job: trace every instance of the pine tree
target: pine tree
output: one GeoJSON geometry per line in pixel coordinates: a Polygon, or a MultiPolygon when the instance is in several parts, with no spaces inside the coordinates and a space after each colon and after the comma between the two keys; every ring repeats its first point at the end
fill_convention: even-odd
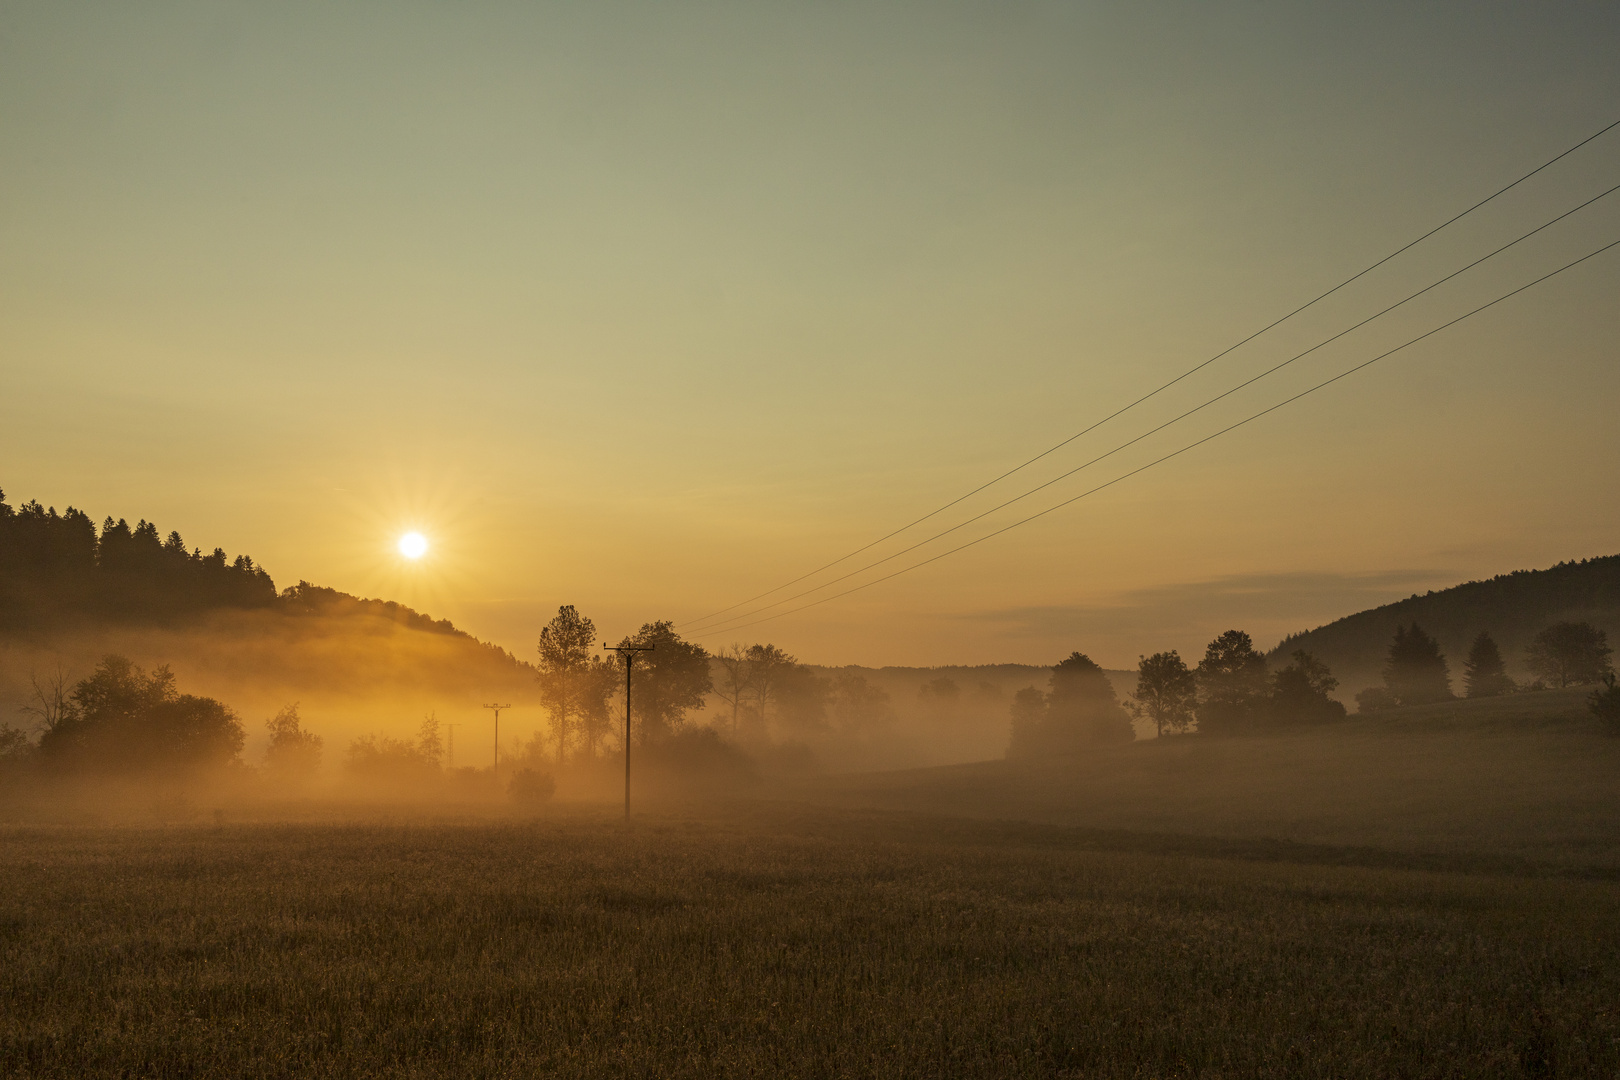
{"type": "Polygon", "coordinates": [[[1449,667],[1436,641],[1414,623],[1410,627],[1398,626],[1388,654],[1384,677],[1387,688],[1401,705],[1423,704],[1447,700],[1453,698],[1449,678],[1449,667]]]}
{"type": "Polygon", "coordinates": [[[1489,633],[1483,630],[1472,643],[1465,666],[1465,693],[1468,698],[1490,697],[1512,692],[1516,686],[1506,672],[1504,663],[1497,645],[1489,633]]]}

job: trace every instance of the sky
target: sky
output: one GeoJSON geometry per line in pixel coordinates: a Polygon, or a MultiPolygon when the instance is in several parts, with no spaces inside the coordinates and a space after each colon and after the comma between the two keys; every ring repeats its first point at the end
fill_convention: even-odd
{"type": "Polygon", "coordinates": [[[902,527],[1131,404],[1620,118],[1620,8],[1612,4],[276,4],[0,4],[0,478],[7,496],[178,529],[190,544],[252,555],[283,587],[302,580],[415,605],[525,656],[559,604],[575,604],[612,638],[665,618],[710,648],[770,640],[811,663],[1050,663],[1076,649],[1118,668],[1161,648],[1191,654],[1234,625],[1263,645],[1353,611],[1471,578],[1620,551],[1620,247],[1597,256],[1302,399],[1132,476],[1132,472],[1620,239],[1619,192],[1290,365],[1006,508],[994,507],[1128,442],[1620,183],[1619,127],[1319,304],[990,488],[801,584],[731,609],[902,527]],[[903,568],[1080,495],[1042,518],[847,596],[757,622],[903,568]],[[749,614],[989,511],[981,520],[801,599],[749,614]],[[394,542],[414,528],[433,545],[420,561],[400,559],[394,542]]]}

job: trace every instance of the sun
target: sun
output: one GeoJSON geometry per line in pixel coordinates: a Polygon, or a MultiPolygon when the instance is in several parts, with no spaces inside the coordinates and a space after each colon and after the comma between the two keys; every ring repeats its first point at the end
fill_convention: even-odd
{"type": "Polygon", "coordinates": [[[417,532],[409,532],[399,538],[397,546],[400,554],[409,559],[415,560],[420,558],[427,552],[429,545],[427,539],[421,534],[417,532]]]}

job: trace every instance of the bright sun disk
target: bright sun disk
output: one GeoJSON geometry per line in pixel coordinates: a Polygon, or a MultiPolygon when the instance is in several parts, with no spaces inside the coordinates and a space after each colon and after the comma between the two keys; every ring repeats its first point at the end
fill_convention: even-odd
{"type": "Polygon", "coordinates": [[[428,548],[428,540],[418,532],[410,532],[400,537],[398,544],[398,550],[405,558],[416,559],[425,554],[428,548]]]}

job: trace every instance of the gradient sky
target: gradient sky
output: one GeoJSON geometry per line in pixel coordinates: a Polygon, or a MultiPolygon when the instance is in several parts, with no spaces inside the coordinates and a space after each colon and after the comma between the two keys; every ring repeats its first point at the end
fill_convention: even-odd
{"type": "MultiPolygon", "coordinates": [[[[615,637],[652,618],[691,619],[782,583],[941,505],[1245,336],[1620,117],[1620,5],[977,4],[0,4],[0,482],[9,497],[153,521],[194,544],[252,554],[284,586],[302,579],[418,605],[524,654],[557,604],[575,603],[615,637]],[[403,565],[392,544],[409,527],[436,543],[422,563],[403,565]]],[[[1462,579],[1620,550],[1620,248],[1269,417],[1007,535],[840,601],[703,642],[773,640],[811,662],[928,664],[1054,660],[1077,648],[1119,667],[1162,647],[1191,652],[1232,624],[1269,646],[1286,631],[1462,579]]],[[[1620,128],[1348,290],[958,509],[972,514],[1069,469],[1319,340],[1620,181],[1620,128]]],[[[1120,475],[1620,237],[1620,192],[1384,319],[1170,429],[958,534],[965,539],[1120,475]]]]}

